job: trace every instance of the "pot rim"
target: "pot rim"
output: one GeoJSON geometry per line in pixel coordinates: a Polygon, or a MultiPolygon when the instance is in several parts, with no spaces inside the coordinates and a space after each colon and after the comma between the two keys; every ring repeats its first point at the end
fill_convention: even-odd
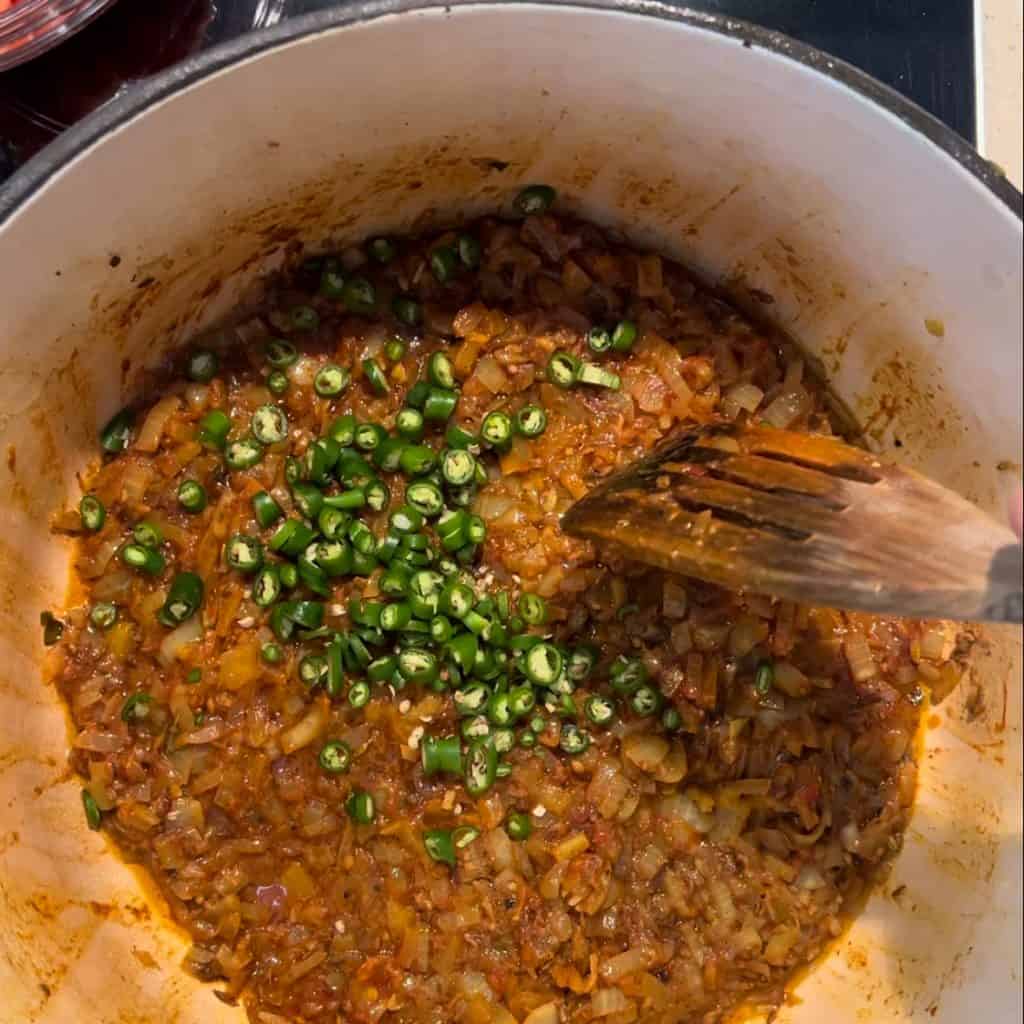
{"type": "Polygon", "coordinates": [[[539,6],[623,13],[679,23],[733,39],[748,48],[757,47],[800,64],[848,88],[870,102],[888,111],[960,164],[1020,220],[1024,220],[1024,198],[1000,170],[950,127],[903,95],[850,64],[784,34],[725,15],[674,6],[659,0],[394,0],[365,0],[300,16],[217,45],[131,87],[62,133],[23,165],[0,188],[0,228],[65,166],[94,144],[167,97],[237,63],[310,36],[391,15],[457,7],[539,6]]]}

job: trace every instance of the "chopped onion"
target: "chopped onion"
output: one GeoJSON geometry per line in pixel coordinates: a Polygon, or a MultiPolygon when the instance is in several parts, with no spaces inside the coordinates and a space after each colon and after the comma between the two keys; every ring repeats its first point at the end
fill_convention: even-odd
{"type": "Polygon", "coordinates": [[[135,443],[135,449],[146,452],[155,452],[159,447],[162,436],[167,423],[181,405],[178,396],[170,395],[160,400],[152,407],[143,423],[135,443]]]}
{"type": "Polygon", "coordinates": [[[773,682],[776,687],[789,697],[798,698],[806,696],[810,693],[811,686],[810,681],[802,671],[788,661],[779,661],[774,664],[773,682]]]}
{"type": "Polygon", "coordinates": [[[646,254],[637,261],[636,269],[637,273],[637,294],[642,297],[651,298],[659,295],[663,288],[662,260],[658,254],[646,254]]]}
{"type": "Polygon", "coordinates": [[[182,797],[174,801],[164,820],[168,829],[177,830],[184,830],[192,828],[202,830],[205,826],[205,816],[202,804],[198,800],[182,797]]]}
{"type": "Polygon", "coordinates": [[[773,400],[763,411],[763,419],[772,426],[779,428],[788,428],[802,415],[810,409],[810,396],[802,389],[794,391],[785,391],[773,400]]]}
{"type": "Polygon", "coordinates": [[[860,841],[860,832],[856,822],[849,822],[840,830],[840,841],[843,848],[849,852],[854,853],[858,852],[860,841]]]}
{"type": "Polygon", "coordinates": [[[804,360],[798,357],[792,359],[787,363],[782,386],[784,391],[794,391],[798,389],[802,383],[804,371],[804,360]]]}
{"type": "Polygon", "coordinates": [[[496,872],[512,868],[515,864],[514,852],[512,843],[504,829],[499,827],[489,831],[484,838],[485,847],[491,858],[492,864],[496,872]]]}
{"type": "Polygon", "coordinates": [[[646,953],[641,948],[631,948],[622,953],[612,957],[602,963],[600,969],[600,977],[605,981],[614,983],[621,978],[645,969],[648,961],[646,953]]]}
{"type": "Polygon", "coordinates": [[[328,716],[326,707],[323,702],[317,701],[310,708],[306,715],[291,727],[283,731],[279,737],[279,743],[282,751],[286,754],[290,754],[312,743],[320,734],[327,724],[328,716]]]}
{"type": "Polygon", "coordinates": [[[632,1007],[631,1003],[620,989],[616,988],[596,989],[592,994],[591,999],[592,1014],[594,1018],[599,1018],[622,1012],[632,1007]]]}
{"type": "Polygon", "coordinates": [[[75,748],[101,753],[111,753],[121,749],[124,745],[124,739],[115,733],[103,730],[98,726],[91,726],[78,734],[74,742],[75,748]]]}
{"type": "Polygon", "coordinates": [[[714,826],[714,818],[710,815],[703,813],[691,798],[681,793],[676,793],[661,800],[659,804],[659,812],[666,820],[682,822],[697,832],[704,834],[709,834],[714,826]]]}
{"type": "Polygon", "coordinates": [[[527,217],[523,224],[521,235],[524,241],[539,248],[550,261],[557,261],[561,259],[567,250],[562,238],[559,234],[551,230],[550,223],[546,218],[538,216],[527,217]]]}
{"type": "Polygon", "coordinates": [[[102,541],[91,557],[80,560],[77,564],[80,574],[87,579],[94,579],[104,574],[111,560],[123,542],[119,535],[114,535],[102,541]]]}
{"type": "Polygon", "coordinates": [[[669,741],[662,736],[647,733],[629,735],[622,741],[622,752],[625,758],[643,771],[649,773],[654,773],[669,754],[670,748],[669,741]]]}
{"type": "Polygon", "coordinates": [[[185,387],[185,399],[187,404],[194,409],[200,409],[205,406],[209,396],[210,390],[209,386],[205,384],[195,383],[191,383],[185,387]]]}
{"type": "Polygon", "coordinates": [[[806,865],[801,870],[796,880],[796,886],[801,889],[807,891],[815,891],[827,886],[827,882],[820,869],[813,865],[806,865]]]}
{"type": "Polygon", "coordinates": [[[97,580],[93,588],[93,595],[100,601],[117,601],[125,599],[130,592],[134,581],[133,575],[126,570],[118,568],[107,573],[97,580]]]}
{"type": "Polygon", "coordinates": [[[649,880],[655,877],[667,861],[664,851],[654,843],[650,843],[634,862],[637,873],[645,880],[649,880]]]}
{"type": "Polygon", "coordinates": [[[855,682],[865,682],[875,677],[877,670],[874,658],[866,639],[861,633],[851,632],[846,638],[844,645],[844,651],[851,674],[855,682]]]}
{"type": "Polygon", "coordinates": [[[948,660],[952,652],[953,643],[952,630],[947,623],[935,623],[928,626],[921,635],[920,644],[920,651],[921,657],[934,661],[941,661],[948,660]]]}
{"type": "Polygon", "coordinates": [[[161,642],[158,653],[158,658],[165,667],[169,667],[176,659],[181,657],[184,650],[187,646],[200,640],[203,634],[202,626],[199,616],[194,616],[170,632],[161,642]]]}
{"type": "Polygon", "coordinates": [[[681,619],[685,617],[687,609],[687,592],[685,587],[670,578],[666,578],[662,591],[662,605],[665,616],[671,619],[681,619]]]}
{"type": "Polygon", "coordinates": [[[458,984],[463,996],[479,996],[489,1001],[494,998],[494,994],[484,975],[480,973],[467,971],[460,974],[458,984]]]}
{"type": "Polygon", "coordinates": [[[531,1011],[523,1021],[523,1024],[558,1024],[559,1018],[557,1003],[551,1002],[538,1007],[531,1011]]]}
{"type": "Polygon", "coordinates": [[[693,397],[693,391],[684,379],[682,370],[683,362],[679,352],[665,340],[655,335],[649,333],[644,336],[649,349],[654,353],[658,363],[658,372],[675,397],[672,410],[681,417],[688,413],[693,397]]]}
{"type": "Polygon", "coordinates": [[[488,355],[481,358],[477,361],[472,377],[480,382],[487,390],[493,394],[506,392],[509,387],[509,378],[501,366],[493,356],[488,355]]]}
{"type": "Polygon", "coordinates": [[[723,397],[721,403],[721,409],[724,415],[731,419],[735,419],[742,410],[754,414],[764,397],[764,390],[750,383],[734,385],[723,397]]]}

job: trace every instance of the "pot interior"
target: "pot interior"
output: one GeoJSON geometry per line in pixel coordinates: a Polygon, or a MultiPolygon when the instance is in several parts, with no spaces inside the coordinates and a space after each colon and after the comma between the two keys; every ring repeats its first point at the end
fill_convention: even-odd
{"type": "MultiPolygon", "coordinates": [[[[0,222],[4,306],[0,405],[5,501],[0,508],[0,685],[7,713],[0,720],[0,952],[1,1022],[241,1020],[177,967],[187,946],[134,875],[84,825],[77,782],[67,771],[65,713],[43,677],[39,613],[63,601],[68,551],[48,530],[48,519],[75,490],[75,474],[94,457],[97,427],[141,387],[145,368],[243,300],[292,245],[348,241],[500,209],[522,184],[542,180],[558,187],[563,205],[699,268],[788,331],[814,355],[880,450],[890,450],[999,515],[1021,462],[1021,223],[985,186],[920,132],[849,87],[785,55],[686,19],[581,7],[501,4],[429,8],[328,27],[342,15],[306,22],[309,34],[272,46],[250,41],[252,53],[214,73],[173,72],[144,112],[113,107],[60,143],[77,152],[0,222]],[[117,123],[90,142],[104,118],[117,123]]],[[[781,1016],[783,1021],[962,1021],[971,1013],[1005,1020],[1019,999],[1021,853],[1020,632],[986,630],[970,677],[929,717],[917,812],[891,878],[781,1016]]]]}

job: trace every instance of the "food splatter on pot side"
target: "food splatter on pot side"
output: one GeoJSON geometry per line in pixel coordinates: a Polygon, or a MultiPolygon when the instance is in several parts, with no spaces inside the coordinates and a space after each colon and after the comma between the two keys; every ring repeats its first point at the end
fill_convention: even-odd
{"type": "Polygon", "coordinates": [[[73,757],[88,820],[149,871],[194,943],[188,966],[259,1022],[535,1023],[720,1021],[739,1006],[771,1012],[792,976],[825,949],[900,843],[915,794],[915,733],[926,694],[945,695],[958,681],[969,640],[947,623],[913,623],[811,608],[723,590],[626,562],[560,532],[558,515],[591,486],[681,425],[752,418],[792,428],[832,432],[831,405],[792,347],[698,286],[683,268],[549,211],[552,192],[541,186],[519,195],[519,220],[484,219],[456,233],[383,240],[309,259],[272,285],[262,308],[202,340],[154,386],[149,401],[114,419],[102,434],[103,462],[84,482],[82,505],[59,515],[56,528],[79,535],[75,572],[81,602],[43,624],[59,655],[56,678],[77,726],[73,757]]]}

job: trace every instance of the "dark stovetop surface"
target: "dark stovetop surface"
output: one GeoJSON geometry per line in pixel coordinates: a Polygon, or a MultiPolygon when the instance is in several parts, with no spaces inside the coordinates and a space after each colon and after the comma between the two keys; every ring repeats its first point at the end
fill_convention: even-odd
{"type": "MultiPolygon", "coordinates": [[[[136,81],[196,52],[260,26],[275,24],[288,17],[333,6],[338,0],[122,0],[88,27],[51,52],[34,61],[0,75],[0,181],[65,128],[136,81]]],[[[779,30],[857,65],[914,100],[974,143],[976,129],[973,4],[980,0],[691,0],[686,6],[738,17],[779,30]]]]}

